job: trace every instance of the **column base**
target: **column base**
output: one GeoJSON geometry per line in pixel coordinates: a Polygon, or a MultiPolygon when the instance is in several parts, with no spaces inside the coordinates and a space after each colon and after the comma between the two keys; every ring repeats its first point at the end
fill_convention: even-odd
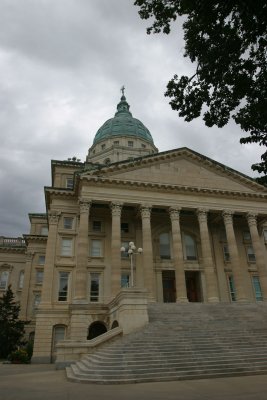
{"type": "Polygon", "coordinates": [[[242,303],[240,304],[245,303],[249,303],[249,300],[246,298],[237,298],[236,302],[238,303],[242,303]]]}
{"type": "Polygon", "coordinates": [[[209,302],[207,303],[219,303],[219,298],[217,297],[211,297],[210,298],[209,297],[207,301],[209,302]]]}
{"type": "Polygon", "coordinates": [[[188,303],[189,302],[187,297],[181,297],[176,299],[176,303],[188,303]]]}

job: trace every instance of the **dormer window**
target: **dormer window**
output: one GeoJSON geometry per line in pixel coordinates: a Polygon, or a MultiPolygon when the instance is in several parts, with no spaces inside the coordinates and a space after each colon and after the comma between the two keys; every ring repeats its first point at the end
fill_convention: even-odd
{"type": "Polygon", "coordinates": [[[102,150],[104,150],[106,146],[106,144],[102,144],[101,147],[102,150]]]}
{"type": "Polygon", "coordinates": [[[133,145],[133,141],[128,141],[128,147],[133,147],[134,143],[133,145]]]}

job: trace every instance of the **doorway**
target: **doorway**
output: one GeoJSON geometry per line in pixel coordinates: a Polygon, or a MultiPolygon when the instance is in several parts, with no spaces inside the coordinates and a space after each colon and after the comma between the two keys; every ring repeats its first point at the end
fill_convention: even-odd
{"type": "Polygon", "coordinates": [[[201,289],[200,272],[198,271],[186,271],[185,274],[186,285],[188,301],[191,302],[201,302],[202,300],[201,289]]]}
{"type": "Polygon", "coordinates": [[[107,332],[107,329],[104,323],[100,321],[96,321],[89,326],[87,340],[89,340],[93,339],[102,334],[107,332]]]}
{"type": "Polygon", "coordinates": [[[164,303],[169,303],[176,302],[176,286],[175,275],[175,271],[162,271],[162,277],[163,295],[163,299],[164,303]]]}

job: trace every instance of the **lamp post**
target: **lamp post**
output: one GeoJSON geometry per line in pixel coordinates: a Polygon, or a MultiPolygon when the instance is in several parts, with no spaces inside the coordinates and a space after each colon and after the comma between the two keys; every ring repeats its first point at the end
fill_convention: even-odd
{"type": "MultiPolygon", "coordinates": [[[[130,286],[133,287],[134,287],[134,282],[133,265],[133,255],[140,254],[144,251],[143,250],[142,248],[138,248],[136,252],[136,247],[134,243],[135,242],[129,242],[129,247],[127,252],[129,256],[130,260],[131,276],[131,282],[130,286]]],[[[121,247],[121,252],[125,252],[126,251],[125,247],[121,247]]]]}

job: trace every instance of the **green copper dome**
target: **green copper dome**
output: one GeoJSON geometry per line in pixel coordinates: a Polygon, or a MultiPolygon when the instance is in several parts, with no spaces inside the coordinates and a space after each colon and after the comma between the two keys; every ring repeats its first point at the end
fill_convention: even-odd
{"type": "Polygon", "coordinates": [[[95,136],[93,143],[93,145],[101,141],[109,138],[114,136],[134,136],[132,137],[143,139],[153,144],[153,140],[151,135],[148,129],[144,126],[142,122],[135,118],[133,118],[131,113],[129,110],[130,107],[126,100],[125,96],[123,94],[119,103],[117,106],[117,111],[114,117],[108,120],[100,127],[95,136]]]}

